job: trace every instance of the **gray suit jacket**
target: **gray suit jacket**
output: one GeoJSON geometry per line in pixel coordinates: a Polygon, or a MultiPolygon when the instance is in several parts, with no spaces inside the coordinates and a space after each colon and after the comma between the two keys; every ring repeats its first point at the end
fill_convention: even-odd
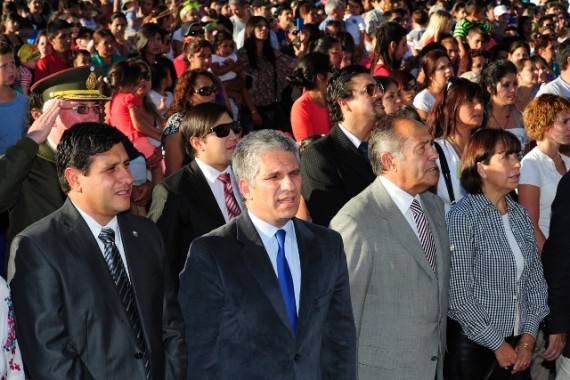
{"type": "Polygon", "coordinates": [[[428,192],[420,195],[422,205],[435,240],[437,252],[437,277],[432,270],[416,235],[377,177],[374,183],[345,205],[331,222],[331,227],[340,232],[345,243],[349,272],[354,314],[359,339],[357,357],[359,380],[389,379],[394,380],[420,380],[443,379],[443,359],[445,351],[446,319],[448,300],[450,253],[442,201],[436,196],[428,192]]]}
{"type": "Polygon", "coordinates": [[[301,266],[301,291],[298,316],[298,333],[296,339],[292,332],[276,275],[264,246],[247,212],[192,243],[185,267],[180,276],[179,298],[186,324],[189,357],[188,366],[188,379],[261,380],[305,380],[333,379],[352,380],[356,378],[356,335],[351,306],[347,267],[341,239],[337,233],[326,228],[294,219],[301,266]]]}
{"type": "MultiPolygon", "coordinates": [[[[26,370],[32,379],[103,379],[108,380],[145,379],[144,365],[139,344],[101,251],[90,229],[69,199],[59,210],[32,225],[15,237],[12,246],[12,253],[16,253],[16,273],[11,283],[18,338],[26,370]]],[[[185,376],[186,358],[182,318],[171,281],[166,272],[164,248],[159,231],[150,220],[123,213],[118,219],[129,274],[138,308],[153,379],[180,379],[185,376]]]]}

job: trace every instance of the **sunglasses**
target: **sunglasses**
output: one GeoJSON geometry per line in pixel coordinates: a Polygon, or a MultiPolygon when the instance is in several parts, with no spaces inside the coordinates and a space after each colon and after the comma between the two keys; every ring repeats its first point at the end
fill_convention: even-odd
{"type": "Polygon", "coordinates": [[[151,79],[150,73],[145,71],[146,72],[141,72],[139,75],[139,79],[141,80],[150,81],[151,79]]]}
{"type": "Polygon", "coordinates": [[[213,86],[205,86],[193,91],[192,93],[197,93],[201,96],[209,96],[213,94],[211,93],[217,93],[218,89],[217,87],[213,86]]]}
{"type": "Polygon", "coordinates": [[[204,35],[204,30],[200,29],[201,30],[191,30],[187,32],[186,36],[193,36],[204,35]]]}
{"type": "Polygon", "coordinates": [[[231,123],[221,124],[213,127],[208,130],[208,133],[215,133],[216,137],[221,138],[227,137],[229,134],[231,129],[236,135],[241,134],[242,128],[239,121],[232,121],[231,123]]]}
{"type": "Polygon", "coordinates": [[[404,91],[417,91],[417,84],[412,84],[408,83],[404,85],[403,88],[404,91]]]}
{"type": "Polygon", "coordinates": [[[369,97],[372,97],[379,92],[384,92],[384,87],[383,89],[382,85],[376,84],[368,84],[367,86],[358,92],[362,93],[366,93],[369,97]]]}
{"type": "Polygon", "coordinates": [[[81,115],[85,115],[89,113],[89,110],[93,110],[94,113],[98,115],[103,113],[103,107],[100,105],[89,106],[85,105],[78,105],[73,107],[67,108],[59,108],[62,110],[72,110],[76,113],[81,115]]]}

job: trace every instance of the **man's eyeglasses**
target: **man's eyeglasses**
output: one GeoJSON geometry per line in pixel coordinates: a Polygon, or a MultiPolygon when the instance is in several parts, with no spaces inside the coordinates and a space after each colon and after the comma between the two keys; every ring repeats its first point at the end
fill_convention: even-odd
{"type": "Polygon", "coordinates": [[[380,92],[384,92],[384,88],[379,84],[373,83],[375,84],[370,83],[372,84],[365,85],[367,86],[361,90],[357,91],[362,94],[366,93],[368,96],[372,97],[378,93],[380,92]]]}
{"type": "Polygon", "coordinates": [[[403,87],[402,89],[405,91],[417,91],[417,84],[413,83],[415,84],[410,83],[406,83],[403,87]]]}
{"type": "Polygon", "coordinates": [[[193,93],[197,93],[201,96],[209,96],[213,94],[211,93],[217,93],[218,89],[217,87],[213,86],[205,86],[193,91],[193,93]]]}
{"type": "Polygon", "coordinates": [[[216,137],[221,138],[227,137],[229,134],[231,129],[236,135],[241,133],[242,129],[239,121],[232,121],[231,123],[221,124],[213,127],[208,130],[208,133],[215,133],[216,137]]]}
{"type": "Polygon", "coordinates": [[[145,71],[139,74],[139,79],[141,80],[150,81],[151,79],[150,73],[145,71]]]}
{"type": "Polygon", "coordinates": [[[190,36],[194,37],[200,35],[204,35],[204,30],[200,29],[195,29],[197,30],[191,30],[187,32],[186,36],[190,36]]]}
{"type": "Polygon", "coordinates": [[[62,110],[72,110],[76,113],[81,115],[85,115],[89,113],[89,109],[90,110],[94,111],[92,112],[98,115],[103,113],[103,107],[100,105],[95,105],[91,106],[85,105],[77,105],[77,106],[66,108],[59,108],[62,110]]]}

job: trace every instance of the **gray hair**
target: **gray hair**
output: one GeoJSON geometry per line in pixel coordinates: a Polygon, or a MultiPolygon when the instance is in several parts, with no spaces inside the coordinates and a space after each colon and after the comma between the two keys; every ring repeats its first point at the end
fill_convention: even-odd
{"type": "Polygon", "coordinates": [[[295,157],[297,163],[300,163],[300,158],[297,146],[293,140],[282,133],[272,130],[262,130],[250,133],[241,139],[237,145],[233,155],[232,164],[232,168],[238,181],[243,179],[251,185],[254,184],[254,179],[259,171],[259,162],[262,155],[269,151],[282,151],[291,152],[295,157]]]}
{"type": "Polygon", "coordinates": [[[324,10],[326,15],[329,16],[332,14],[333,10],[335,10],[340,4],[344,4],[344,1],[342,0],[328,0],[325,5],[324,10]]]}
{"type": "Polygon", "coordinates": [[[377,121],[375,127],[371,133],[369,141],[369,157],[373,172],[377,176],[383,174],[386,169],[381,160],[381,155],[387,152],[398,159],[404,159],[402,151],[405,140],[396,130],[396,125],[400,122],[406,120],[417,122],[408,111],[400,110],[399,111],[383,117],[377,121]]]}

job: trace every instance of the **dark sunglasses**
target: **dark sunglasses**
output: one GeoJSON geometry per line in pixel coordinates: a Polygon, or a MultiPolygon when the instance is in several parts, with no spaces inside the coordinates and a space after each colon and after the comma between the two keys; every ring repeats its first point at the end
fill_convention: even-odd
{"type": "Polygon", "coordinates": [[[406,91],[410,91],[412,90],[417,91],[417,84],[413,84],[407,83],[403,86],[403,90],[406,91]]]}
{"type": "Polygon", "coordinates": [[[208,130],[208,133],[215,133],[216,137],[221,138],[227,137],[230,133],[230,129],[237,135],[241,133],[242,129],[239,121],[232,121],[231,123],[221,124],[213,127],[208,130]]]}
{"type": "Polygon", "coordinates": [[[187,32],[186,36],[191,36],[204,35],[204,30],[200,29],[198,30],[191,30],[187,32]]]}
{"type": "Polygon", "coordinates": [[[147,81],[150,81],[151,79],[150,73],[145,71],[146,72],[141,72],[139,75],[139,79],[147,81]]]}
{"type": "Polygon", "coordinates": [[[209,96],[213,94],[211,93],[217,93],[218,89],[218,88],[214,86],[210,87],[211,86],[204,86],[206,87],[202,87],[196,90],[192,90],[193,93],[197,93],[201,96],[209,96]]]}
{"type": "Polygon", "coordinates": [[[89,113],[90,110],[93,110],[94,113],[98,115],[103,113],[103,109],[101,105],[95,105],[91,106],[83,105],[77,105],[77,106],[66,108],[59,108],[62,110],[72,110],[76,113],[81,115],[85,115],[89,113]]]}
{"type": "Polygon", "coordinates": [[[365,93],[370,97],[372,97],[379,92],[384,92],[384,87],[380,84],[367,84],[366,87],[361,90],[357,90],[361,93],[365,93]]]}

